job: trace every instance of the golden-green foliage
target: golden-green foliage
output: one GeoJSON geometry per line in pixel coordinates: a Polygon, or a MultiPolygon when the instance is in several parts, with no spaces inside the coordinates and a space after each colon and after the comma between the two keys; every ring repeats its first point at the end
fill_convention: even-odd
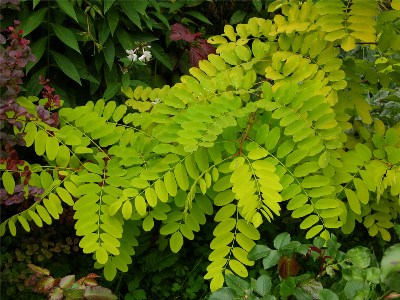
{"type": "MultiPolygon", "coordinates": [[[[275,1],[270,10],[281,8],[282,14],[276,14],[273,20],[253,18],[235,28],[226,24],[224,34],[211,38],[208,42],[218,45],[216,54],[203,61],[177,84],[159,89],[141,88],[122,90],[128,98],[125,105],[118,105],[113,101],[88,102],[84,107],[65,108],[60,111],[61,125],[59,131],[36,121],[26,122],[23,129],[27,146],[33,145],[36,153],[55,166],[51,170],[38,166],[29,184],[45,188],[43,201],[1,223],[1,234],[6,233],[6,225],[14,236],[17,221],[28,231],[31,219],[40,227],[43,221],[48,224],[62,212],[62,201],[75,208],[76,231],[84,252],[93,255],[97,267],[104,267],[105,278],[114,279],[117,270],[127,271],[141,230],[150,231],[156,222],[161,222],[160,234],[169,238],[170,247],[173,252],[179,251],[186,240],[192,240],[206,221],[206,215],[213,216],[215,224],[206,278],[211,280],[211,290],[222,287],[226,271],[247,277],[246,267],[253,264],[246,256],[260,236],[258,227],[266,221],[270,222],[285,209],[291,211],[291,217],[301,219],[300,227],[309,239],[317,235],[329,240],[331,230],[339,229],[348,234],[354,230],[356,222],[364,224],[370,235],[390,240],[390,230],[400,211],[400,153],[399,126],[391,128],[371,116],[372,107],[365,101],[368,86],[387,85],[396,80],[392,70],[379,68],[380,60],[363,63],[362,59],[346,58],[345,53],[357,47],[373,47],[386,32],[387,23],[376,24],[385,8],[379,1],[354,1],[326,0],[317,2],[275,1]]],[[[380,54],[390,62],[391,53],[400,50],[398,46],[388,43],[380,54]]],[[[12,178],[4,171],[3,180],[11,190],[12,178]]],[[[400,11],[390,10],[398,18],[400,11]]]]}

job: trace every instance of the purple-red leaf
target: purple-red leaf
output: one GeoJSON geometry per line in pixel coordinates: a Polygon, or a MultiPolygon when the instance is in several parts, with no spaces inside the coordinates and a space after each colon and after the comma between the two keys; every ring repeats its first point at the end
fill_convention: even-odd
{"type": "Polygon", "coordinates": [[[170,37],[171,41],[178,41],[182,40],[191,43],[198,37],[202,35],[201,34],[200,32],[193,34],[184,26],[182,24],[176,23],[171,26],[171,30],[170,37]]]}
{"type": "Polygon", "coordinates": [[[196,42],[191,45],[190,50],[190,61],[192,66],[194,67],[198,67],[198,63],[199,61],[207,58],[209,54],[215,53],[216,49],[204,39],[197,39],[196,42]]]}

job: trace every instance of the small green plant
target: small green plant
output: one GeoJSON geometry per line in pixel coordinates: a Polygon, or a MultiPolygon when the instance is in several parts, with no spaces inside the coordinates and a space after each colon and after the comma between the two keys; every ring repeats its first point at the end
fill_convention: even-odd
{"type": "Polygon", "coordinates": [[[320,238],[315,238],[312,245],[302,244],[297,241],[291,241],[289,233],[283,233],[274,238],[274,250],[265,245],[257,245],[249,252],[248,259],[255,262],[259,261],[263,264],[258,263],[255,276],[245,280],[232,273],[226,275],[226,286],[211,294],[209,300],[248,299],[259,300],[288,299],[293,295],[297,299],[324,299],[328,300],[341,299],[382,299],[386,297],[392,299],[400,297],[400,244],[393,245],[386,250],[380,263],[374,254],[367,248],[361,246],[350,249],[345,253],[339,250],[341,245],[337,242],[335,236],[326,242],[320,238]]]}

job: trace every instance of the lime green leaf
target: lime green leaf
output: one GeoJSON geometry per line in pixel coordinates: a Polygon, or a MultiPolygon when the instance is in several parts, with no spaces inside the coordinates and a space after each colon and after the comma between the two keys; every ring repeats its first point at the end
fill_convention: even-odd
{"type": "Polygon", "coordinates": [[[356,46],[356,41],[354,37],[350,35],[346,35],[342,40],[341,44],[341,48],[347,52],[354,49],[356,46]]]}
{"type": "Polygon", "coordinates": [[[370,160],[372,156],[371,150],[364,144],[358,143],[355,147],[355,149],[360,158],[365,162],[370,160]]]}
{"type": "Polygon", "coordinates": [[[39,215],[44,222],[49,225],[52,223],[52,220],[48,212],[44,207],[40,205],[36,205],[36,210],[39,215]]]}
{"type": "Polygon", "coordinates": [[[143,225],[142,223],[143,230],[148,232],[149,231],[154,227],[154,220],[152,216],[148,215],[148,217],[147,215],[143,221],[143,225]]]}
{"type": "Polygon", "coordinates": [[[70,157],[70,151],[68,147],[64,145],[60,145],[58,150],[58,154],[56,158],[56,164],[60,167],[67,167],[69,163],[70,157]]]}
{"type": "Polygon", "coordinates": [[[314,209],[312,205],[310,204],[306,204],[298,208],[292,212],[292,217],[295,218],[300,218],[305,216],[311,213],[314,209]]]}
{"type": "Polygon", "coordinates": [[[9,219],[8,224],[10,232],[12,236],[16,236],[16,227],[13,219],[9,219]]]}
{"type": "Polygon", "coordinates": [[[351,190],[346,188],[345,191],[346,196],[350,207],[353,211],[354,212],[359,215],[361,214],[361,210],[360,201],[357,195],[354,191],[351,190]]]}
{"type": "Polygon", "coordinates": [[[28,223],[26,219],[24,217],[20,216],[17,217],[17,218],[19,222],[20,222],[22,226],[25,230],[25,231],[30,232],[30,228],[28,223]]]}
{"type": "Polygon", "coordinates": [[[151,207],[155,207],[157,204],[157,195],[155,191],[152,187],[148,187],[145,191],[146,200],[147,202],[151,207]]]}
{"type": "Polygon", "coordinates": [[[2,178],[2,182],[4,187],[8,194],[12,195],[14,193],[15,185],[15,181],[13,176],[11,172],[5,171],[7,172],[3,172],[2,178]]]}
{"type": "Polygon", "coordinates": [[[145,200],[142,196],[141,197],[140,195],[135,198],[135,206],[136,210],[140,216],[145,216],[147,212],[147,204],[145,200]]]}
{"type": "Polygon", "coordinates": [[[229,261],[229,265],[232,270],[233,271],[238,275],[244,278],[245,278],[248,276],[248,272],[245,266],[240,262],[234,259],[232,259],[229,261]]]}
{"type": "Polygon", "coordinates": [[[316,235],[323,229],[323,225],[317,225],[313,227],[309,230],[308,231],[306,235],[306,239],[310,239],[312,238],[316,235]]]}
{"type": "Polygon", "coordinates": [[[50,137],[50,135],[47,139],[46,144],[46,153],[47,157],[50,161],[55,160],[58,154],[59,146],[58,140],[54,137],[50,137]]]}
{"type": "MultiPolygon", "coordinates": [[[[76,82],[80,85],[82,85],[79,74],[75,66],[71,60],[67,57],[57,52],[51,51],[50,51],[56,63],[59,67],[65,74],[76,82]]],[[[69,1],[64,1],[67,2],[69,1]]]]}
{"type": "Polygon", "coordinates": [[[180,163],[176,165],[174,171],[175,177],[179,187],[183,190],[186,191],[189,187],[189,183],[187,173],[185,167],[180,163]]]}
{"type": "Polygon", "coordinates": [[[127,220],[132,216],[132,205],[130,201],[128,200],[129,201],[125,201],[122,207],[122,214],[124,219],[127,220]]]}
{"type": "Polygon", "coordinates": [[[81,53],[78,44],[77,39],[74,33],[69,29],[64,26],[59,25],[54,23],[52,23],[53,30],[55,34],[64,44],[73,49],[79,53],[81,53]]]}
{"type": "Polygon", "coordinates": [[[42,227],[43,225],[42,219],[41,219],[37,213],[31,210],[28,210],[28,212],[30,216],[35,223],[38,227],[42,227]]]}
{"type": "Polygon", "coordinates": [[[46,149],[46,143],[48,136],[46,132],[42,130],[39,130],[37,133],[35,143],[35,151],[38,156],[42,156],[45,153],[46,149]]]}
{"type": "Polygon", "coordinates": [[[301,184],[303,188],[310,188],[321,187],[329,184],[330,183],[330,179],[327,177],[320,175],[316,175],[312,176],[308,176],[303,180],[301,184]]]}
{"type": "Polygon", "coordinates": [[[306,229],[309,228],[319,221],[319,217],[317,215],[311,214],[313,215],[310,215],[305,219],[303,221],[300,225],[301,230],[302,229],[306,229]]]}
{"type": "Polygon", "coordinates": [[[21,25],[23,31],[23,35],[22,36],[24,37],[30,33],[34,30],[42,23],[47,11],[47,8],[42,8],[30,14],[26,21],[22,22],[21,25]]]}
{"type": "Polygon", "coordinates": [[[154,185],[156,193],[159,199],[163,202],[167,202],[168,200],[168,193],[166,189],[165,184],[162,180],[157,180],[154,185]]]}
{"type": "Polygon", "coordinates": [[[171,172],[167,172],[164,176],[164,180],[166,191],[167,189],[168,194],[174,197],[177,195],[177,182],[176,182],[174,174],[171,172]]]}
{"type": "Polygon", "coordinates": [[[171,236],[170,243],[170,247],[172,252],[176,253],[180,250],[183,245],[183,238],[182,234],[178,231],[177,231],[171,236]]]}
{"type": "Polygon", "coordinates": [[[59,196],[63,202],[64,201],[67,204],[71,206],[75,205],[74,204],[74,201],[73,201],[71,196],[69,192],[65,189],[61,187],[57,187],[56,191],[59,196]]]}
{"type": "Polygon", "coordinates": [[[106,250],[102,247],[98,247],[96,251],[96,260],[101,264],[105,264],[108,260],[108,254],[106,250]]]}
{"type": "Polygon", "coordinates": [[[25,127],[25,130],[26,134],[24,137],[26,144],[27,147],[29,147],[33,144],[36,139],[37,131],[37,127],[33,122],[29,122],[25,127]]]}

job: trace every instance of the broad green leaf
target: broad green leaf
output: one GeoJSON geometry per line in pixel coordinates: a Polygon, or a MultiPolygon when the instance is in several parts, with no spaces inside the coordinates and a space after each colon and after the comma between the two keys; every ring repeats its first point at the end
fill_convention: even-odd
{"type": "Polygon", "coordinates": [[[308,176],[303,180],[301,184],[303,188],[313,188],[325,186],[329,184],[330,183],[330,179],[327,177],[320,175],[316,175],[312,176],[308,176]]]}
{"type": "Polygon", "coordinates": [[[388,248],[385,252],[382,259],[381,266],[381,272],[382,270],[381,276],[382,280],[385,280],[388,276],[389,274],[400,271],[400,244],[396,244],[388,248]]]}
{"type": "Polygon", "coordinates": [[[56,0],[57,4],[60,6],[61,10],[65,12],[66,14],[72,18],[77,22],[78,22],[78,20],[74,9],[72,3],[68,0],[56,0]]]}
{"type": "Polygon", "coordinates": [[[64,44],[73,49],[79,53],[81,53],[79,47],[76,36],[75,35],[72,31],[65,27],[54,23],[52,25],[55,34],[64,44]]]}
{"type": "Polygon", "coordinates": [[[286,232],[279,234],[274,240],[274,245],[275,249],[279,250],[285,246],[291,241],[290,234],[286,232]]]}
{"type": "Polygon", "coordinates": [[[171,71],[172,71],[174,67],[172,61],[168,55],[161,46],[160,46],[156,44],[152,44],[151,51],[152,55],[159,61],[168,69],[171,71]]]}
{"type": "Polygon", "coordinates": [[[111,8],[115,1],[116,0],[104,0],[104,14],[111,8]]]}
{"type": "Polygon", "coordinates": [[[254,261],[264,257],[268,256],[271,251],[271,249],[265,245],[255,245],[250,251],[248,255],[248,257],[249,259],[254,261]]]}
{"type": "Polygon", "coordinates": [[[8,194],[12,195],[13,194],[14,194],[15,185],[15,181],[13,176],[11,172],[5,171],[2,175],[2,182],[4,187],[8,194]]]}
{"type": "Polygon", "coordinates": [[[265,296],[270,293],[272,286],[271,278],[267,275],[263,274],[265,275],[261,275],[256,281],[255,287],[255,291],[261,296],[265,296]]]}
{"type": "Polygon", "coordinates": [[[121,83],[114,82],[107,86],[107,87],[103,95],[103,97],[105,100],[109,100],[111,99],[120,91],[121,87],[121,83]]]}
{"type": "Polygon", "coordinates": [[[372,156],[371,150],[364,144],[358,143],[355,147],[355,149],[357,153],[362,161],[366,162],[370,160],[372,156]]]}
{"type": "Polygon", "coordinates": [[[189,11],[185,12],[185,14],[193,17],[203,22],[204,23],[211,25],[213,25],[211,21],[205,16],[201,13],[197,11],[189,11]]]}
{"type": "Polygon", "coordinates": [[[280,256],[279,252],[276,250],[271,250],[266,257],[263,258],[263,263],[264,269],[268,269],[274,266],[278,263],[280,256]]]}
{"type": "Polygon", "coordinates": [[[294,210],[302,206],[306,203],[308,202],[308,197],[303,194],[299,194],[292,198],[287,205],[287,209],[292,210],[294,210]]]}
{"type": "MultiPolygon", "coordinates": [[[[80,85],[82,85],[81,82],[79,74],[75,66],[71,60],[67,57],[59,53],[54,51],[50,51],[56,63],[59,67],[65,74],[76,82],[80,85]]],[[[57,0],[60,1],[62,0],[57,0]]]]}
{"type": "Polygon", "coordinates": [[[175,253],[179,252],[179,251],[183,245],[183,238],[182,234],[178,231],[176,231],[171,237],[170,241],[170,245],[171,251],[175,253]]]}
{"type": "Polygon", "coordinates": [[[328,289],[320,289],[318,292],[318,296],[320,300],[339,300],[339,297],[332,291],[328,289]]]}
{"type": "Polygon", "coordinates": [[[38,10],[29,15],[29,16],[25,21],[21,23],[21,25],[23,32],[22,36],[24,37],[30,33],[34,30],[42,23],[45,16],[46,16],[47,8],[42,8],[38,10]]]}
{"type": "Polygon", "coordinates": [[[230,24],[234,25],[239,23],[243,21],[246,16],[246,12],[242,10],[238,9],[240,10],[235,11],[231,17],[229,24],[230,24]]]}
{"type": "Polygon", "coordinates": [[[32,44],[31,49],[32,52],[35,56],[35,61],[29,61],[26,67],[26,74],[30,73],[29,72],[33,67],[33,66],[37,64],[38,62],[42,57],[46,49],[46,46],[48,38],[47,36],[46,36],[39,39],[32,44]]]}

